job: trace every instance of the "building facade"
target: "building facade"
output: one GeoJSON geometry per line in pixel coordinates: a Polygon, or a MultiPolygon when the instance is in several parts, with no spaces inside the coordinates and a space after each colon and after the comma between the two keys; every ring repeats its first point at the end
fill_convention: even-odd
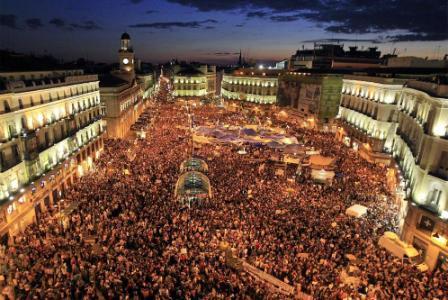
{"type": "Polygon", "coordinates": [[[138,73],[137,76],[137,80],[140,85],[142,92],[142,96],[143,100],[145,100],[151,98],[154,92],[155,86],[155,77],[154,73],[138,73]]]}
{"type": "Polygon", "coordinates": [[[279,86],[277,99],[279,105],[289,107],[296,112],[297,116],[304,120],[309,120],[310,123],[321,123],[326,124],[331,123],[338,113],[339,107],[342,84],[342,76],[329,74],[316,74],[292,72],[287,72],[279,76],[279,86]]]}
{"type": "Polygon", "coordinates": [[[216,94],[216,66],[200,65],[201,66],[189,65],[175,65],[173,69],[174,76],[173,74],[174,97],[214,97],[216,94]]]}
{"type": "MultiPolygon", "coordinates": [[[[388,78],[353,76],[346,76],[343,84],[339,117],[342,125],[336,135],[349,146],[355,146],[365,158],[374,161],[382,152],[390,153],[397,164],[398,176],[397,198],[409,200],[400,202],[400,227],[402,239],[411,244],[420,251],[431,269],[440,268],[448,269],[448,85],[440,83],[440,80],[429,82],[414,80],[400,80],[388,78]]],[[[386,159],[378,159],[378,162],[386,163],[386,159]]]]}
{"type": "Polygon", "coordinates": [[[101,120],[99,83],[97,75],[84,75],[82,69],[62,71],[0,73],[2,85],[0,89],[0,202],[0,235],[13,235],[38,217],[40,212],[62,196],[64,189],[75,181],[77,176],[89,169],[102,148],[103,130],[101,120]]]}
{"type": "Polygon", "coordinates": [[[327,44],[315,43],[313,49],[298,49],[295,54],[292,55],[288,63],[288,69],[292,71],[300,69],[359,69],[379,67],[382,62],[382,59],[380,59],[381,53],[376,47],[372,47],[365,50],[360,50],[355,46],[349,47],[349,50],[345,50],[343,44],[327,44]]]}
{"type": "Polygon", "coordinates": [[[339,138],[351,146],[358,150],[361,155],[366,159],[373,162],[383,162],[388,163],[390,157],[382,154],[385,152],[390,154],[396,130],[398,117],[397,112],[398,109],[397,104],[402,92],[405,81],[388,78],[363,76],[358,76],[346,75],[343,80],[339,117],[341,128],[339,132],[339,138]]]}
{"type": "Polygon", "coordinates": [[[235,70],[232,74],[224,74],[221,85],[221,95],[224,99],[246,101],[261,104],[273,104],[277,103],[278,78],[279,74],[278,70],[276,71],[248,69],[235,70]]]}
{"type": "Polygon", "coordinates": [[[448,155],[448,85],[440,85],[431,82],[409,81],[403,90],[402,95],[398,103],[399,115],[397,133],[394,140],[393,154],[402,171],[405,184],[405,191],[412,203],[409,207],[402,229],[404,239],[422,251],[428,264],[432,269],[441,267],[448,271],[448,155]]]}
{"type": "Polygon", "coordinates": [[[107,128],[107,136],[110,138],[124,138],[129,133],[130,127],[138,118],[144,109],[143,94],[145,93],[147,97],[149,92],[147,85],[149,85],[143,75],[140,75],[140,80],[137,79],[135,71],[135,61],[133,48],[131,46],[131,42],[129,34],[123,33],[121,37],[119,53],[119,70],[114,71],[109,74],[104,75],[100,77],[100,89],[104,121],[107,128]]]}

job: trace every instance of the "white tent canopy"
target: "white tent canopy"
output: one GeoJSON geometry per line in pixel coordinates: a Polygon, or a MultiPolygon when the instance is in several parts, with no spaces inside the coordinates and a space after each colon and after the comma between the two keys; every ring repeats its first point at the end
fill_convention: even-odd
{"type": "Polygon", "coordinates": [[[368,208],[364,206],[357,204],[354,205],[346,209],[346,214],[354,217],[359,218],[363,216],[367,213],[368,208]]]}
{"type": "Polygon", "coordinates": [[[335,172],[331,171],[327,171],[323,169],[319,170],[313,169],[311,172],[311,177],[312,177],[314,181],[324,183],[331,182],[333,179],[335,175],[335,172]]]}

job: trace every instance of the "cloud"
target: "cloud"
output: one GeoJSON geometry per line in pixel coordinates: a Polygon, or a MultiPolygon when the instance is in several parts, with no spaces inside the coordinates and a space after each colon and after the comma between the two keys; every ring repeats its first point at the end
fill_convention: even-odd
{"type": "Polygon", "coordinates": [[[0,26],[6,27],[14,29],[18,29],[17,24],[17,16],[10,14],[0,14],[0,26]]]}
{"type": "Polygon", "coordinates": [[[91,21],[85,21],[82,23],[71,23],[70,26],[71,28],[76,29],[91,31],[92,30],[96,30],[103,29],[93,21],[89,20],[91,21]]]}
{"type": "Polygon", "coordinates": [[[158,10],[148,10],[144,13],[149,14],[153,14],[159,12],[158,10]]]}
{"type": "Polygon", "coordinates": [[[246,25],[244,24],[236,24],[235,27],[243,27],[246,25]]]}
{"type": "Polygon", "coordinates": [[[211,30],[211,29],[215,29],[217,27],[213,26],[208,26],[204,27],[204,29],[211,30]]]}
{"type": "Polygon", "coordinates": [[[145,0],[128,0],[133,4],[138,4],[144,1],[145,0]]]}
{"type": "Polygon", "coordinates": [[[217,52],[213,53],[209,53],[209,55],[222,56],[226,56],[233,55],[231,56],[235,55],[239,55],[239,52],[217,52]]]}
{"type": "Polygon", "coordinates": [[[26,20],[26,23],[29,28],[34,30],[40,28],[44,26],[42,22],[39,18],[30,18],[26,20]]]}
{"type": "Polygon", "coordinates": [[[82,30],[86,31],[99,30],[103,28],[94,21],[90,20],[79,23],[71,23],[69,24],[64,20],[60,18],[54,18],[49,21],[49,25],[50,24],[60,29],[63,29],[71,31],[76,30],[82,30]]]}
{"type": "Polygon", "coordinates": [[[320,1],[314,0],[303,0],[299,1],[295,0],[283,0],[279,1],[265,0],[212,0],[214,1],[206,0],[166,0],[169,2],[175,3],[195,8],[201,11],[225,11],[247,9],[267,9],[284,12],[289,12],[303,7],[304,8],[316,7],[320,5],[320,1]]]}
{"type": "Polygon", "coordinates": [[[312,23],[317,27],[322,27],[325,32],[347,34],[373,34],[386,33],[387,38],[392,41],[437,41],[448,40],[448,0],[378,0],[374,1],[362,0],[346,0],[342,1],[326,0],[284,0],[280,1],[264,0],[167,0],[167,1],[195,8],[200,11],[235,11],[246,14],[246,17],[267,17],[266,11],[271,12],[269,20],[273,22],[290,22],[300,20],[305,20],[312,23]],[[387,34],[396,31],[403,32],[399,34],[387,34]],[[255,12],[263,11],[263,16],[255,12]],[[286,17],[283,13],[289,13],[286,17]]]}
{"type": "Polygon", "coordinates": [[[291,22],[296,21],[302,18],[300,14],[295,14],[293,15],[275,15],[270,17],[270,20],[274,22],[291,22]]]}
{"type": "Polygon", "coordinates": [[[251,11],[247,12],[246,17],[249,18],[262,18],[270,14],[268,12],[259,10],[260,11],[251,11]]]}
{"type": "Polygon", "coordinates": [[[135,28],[149,28],[162,29],[183,28],[198,28],[205,27],[203,28],[212,27],[210,26],[204,26],[202,25],[209,24],[215,24],[219,22],[213,19],[206,19],[208,20],[200,21],[178,22],[162,22],[144,23],[140,23],[131,25],[128,27],[135,28]]]}
{"type": "Polygon", "coordinates": [[[358,42],[363,43],[361,42],[374,43],[378,43],[381,41],[377,39],[360,39],[340,38],[341,39],[333,38],[329,38],[327,39],[321,39],[305,40],[300,42],[305,43],[331,43],[350,42],[358,42]]]}
{"type": "Polygon", "coordinates": [[[66,24],[64,20],[59,18],[54,18],[50,20],[49,23],[50,24],[56,27],[61,28],[65,27],[65,23],[66,24]]]}

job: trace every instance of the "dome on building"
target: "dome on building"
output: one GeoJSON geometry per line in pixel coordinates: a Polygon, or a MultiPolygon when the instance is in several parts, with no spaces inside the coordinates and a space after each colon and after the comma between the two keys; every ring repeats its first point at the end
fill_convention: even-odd
{"type": "Polygon", "coordinates": [[[191,158],[182,162],[181,166],[180,167],[180,172],[183,173],[191,171],[195,171],[205,173],[208,171],[208,166],[206,162],[201,159],[197,158],[191,158]]]}
{"type": "Polygon", "coordinates": [[[124,32],[121,37],[121,39],[130,39],[130,35],[126,32],[124,32]]]}

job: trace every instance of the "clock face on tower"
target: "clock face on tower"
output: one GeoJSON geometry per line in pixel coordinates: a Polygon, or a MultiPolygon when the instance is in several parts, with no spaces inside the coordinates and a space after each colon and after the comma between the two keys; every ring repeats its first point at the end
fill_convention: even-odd
{"type": "Polygon", "coordinates": [[[129,63],[129,59],[128,58],[124,58],[123,60],[123,64],[127,65],[129,63]]]}

